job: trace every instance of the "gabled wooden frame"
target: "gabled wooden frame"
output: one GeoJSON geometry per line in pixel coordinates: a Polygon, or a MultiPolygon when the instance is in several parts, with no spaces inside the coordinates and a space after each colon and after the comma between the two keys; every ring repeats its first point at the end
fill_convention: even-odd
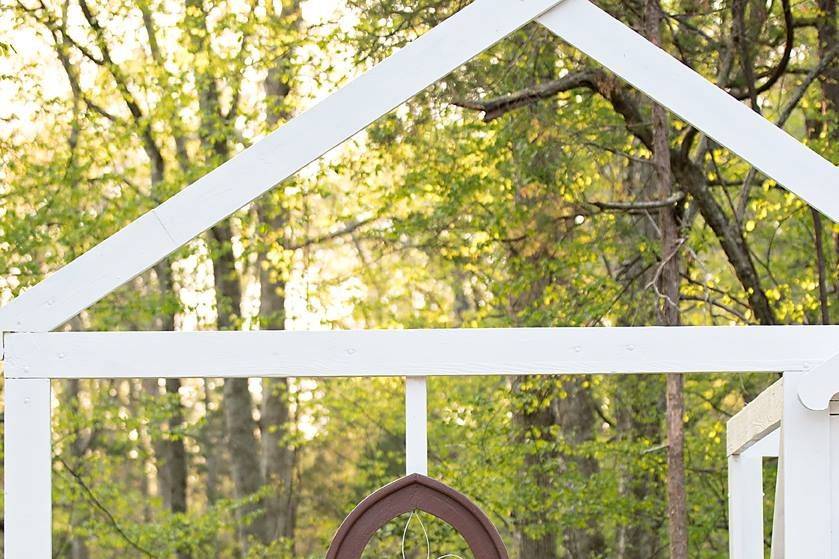
{"type": "Polygon", "coordinates": [[[245,332],[52,334],[48,333],[341,142],[528,22],[534,19],[835,220],[839,219],[839,169],[586,0],[478,0],[248,149],[199,180],[19,296],[0,311],[6,380],[5,389],[5,555],[10,559],[48,559],[51,555],[50,378],[162,376],[411,375],[408,392],[408,466],[421,474],[425,471],[424,374],[709,372],[788,371],[785,391],[799,393],[810,409],[797,398],[784,398],[785,433],[795,432],[795,443],[785,445],[787,479],[786,506],[800,512],[785,519],[787,557],[831,558],[830,504],[821,495],[831,484],[827,402],[839,386],[834,377],[837,330],[827,327],[654,329],[576,329],[321,333],[308,337],[295,333],[245,332]],[[236,348],[247,348],[255,356],[246,363],[230,358],[236,348]],[[823,367],[811,377],[804,373],[814,367],[823,367]]]}

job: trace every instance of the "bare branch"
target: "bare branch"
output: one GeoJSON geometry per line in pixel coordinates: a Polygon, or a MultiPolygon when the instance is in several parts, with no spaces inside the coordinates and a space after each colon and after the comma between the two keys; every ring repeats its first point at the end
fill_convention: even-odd
{"type": "Polygon", "coordinates": [[[468,109],[482,111],[484,121],[489,122],[513,110],[554,96],[562,92],[581,87],[587,87],[594,89],[593,85],[595,80],[601,78],[604,74],[603,70],[586,69],[581,71],[568,74],[559,79],[544,83],[492,99],[486,100],[468,100],[452,101],[453,105],[468,109]]]}
{"type": "Polygon", "coordinates": [[[288,244],[282,245],[285,250],[296,250],[308,247],[339,238],[343,236],[350,235],[362,227],[373,222],[377,218],[369,218],[365,219],[353,221],[336,231],[310,238],[294,244],[288,244]]]}
{"type": "Polygon", "coordinates": [[[670,206],[676,204],[684,199],[684,193],[678,192],[663,200],[642,201],[634,202],[590,202],[591,204],[604,211],[624,211],[630,213],[638,213],[670,206]]]}

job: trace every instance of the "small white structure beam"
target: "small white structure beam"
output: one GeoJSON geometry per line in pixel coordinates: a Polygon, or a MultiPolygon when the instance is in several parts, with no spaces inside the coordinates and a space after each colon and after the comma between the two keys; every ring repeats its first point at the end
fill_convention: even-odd
{"type": "Polygon", "coordinates": [[[428,474],[427,412],[427,379],[423,377],[406,377],[406,474],[418,473],[424,475],[428,474]]]}
{"type": "Polygon", "coordinates": [[[285,331],[162,332],[67,332],[6,334],[6,376],[16,378],[120,378],[294,376],[416,376],[502,374],[721,372],[777,372],[788,368],[806,369],[817,365],[832,356],[839,333],[839,326],[763,326],[755,327],[676,327],[467,329],[339,331],[300,332],[285,331]]]}
{"type": "Polygon", "coordinates": [[[830,467],[831,489],[831,513],[832,551],[833,559],[839,559],[839,400],[833,399],[830,404],[830,467]]]}
{"type": "Polygon", "coordinates": [[[5,403],[4,422],[5,459],[4,466],[5,513],[4,522],[4,554],[10,559],[36,558],[46,559],[52,556],[51,461],[51,402],[50,381],[46,379],[14,379],[6,378],[4,388],[5,403]]]}
{"type": "Polygon", "coordinates": [[[831,218],[834,222],[839,220],[839,168],[803,145],[797,140],[616,19],[587,0],[567,0],[540,17],[538,21],[559,36],[733,152],[831,218]]]}
{"type": "Polygon", "coordinates": [[[729,546],[731,559],[752,559],[764,557],[763,534],[764,530],[763,499],[763,457],[747,451],[744,454],[728,456],[729,525],[729,546]]]}

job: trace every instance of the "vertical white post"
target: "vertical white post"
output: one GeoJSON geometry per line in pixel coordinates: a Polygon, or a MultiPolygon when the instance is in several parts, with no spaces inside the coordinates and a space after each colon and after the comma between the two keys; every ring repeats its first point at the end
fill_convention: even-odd
{"type": "Polygon", "coordinates": [[[427,382],[425,377],[406,377],[406,474],[418,473],[426,476],[428,469],[427,460],[427,382]]]}
{"type": "Polygon", "coordinates": [[[780,429],[780,445],[778,458],[773,519],[773,523],[770,559],[784,559],[784,531],[785,527],[784,516],[784,454],[783,450],[784,446],[784,433],[783,424],[780,429]]]}
{"type": "Polygon", "coordinates": [[[781,444],[781,429],[776,429],[739,454],[733,454],[728,457],[728,505],[729,531],[728,546],[731,559],[751,559],[764,556],[763,528],[764,524],[763,513],[763,458],[770,456],[778,456],[781,444]]]}
{"type": "Polygon", "coordinates": [[[743,453],[729,456],[728,460],[729,500],[729,546],[731,559],[753,559],[763,556],[763,521],[762,458],[747,451],[743,453]]]}
{"type": "Polygon", "coordinates": [[[729,543],[731,559],[747,559],[762,558],[764,554],[764,526],[763,457],[778,457],[780,444],[780,430],[776,429],[739,454],[730,455],[728,459],[729,499],[729,543]]]}
{"type": "Polygon", "coordinates": [[[830,410],[813,411],[805,407],[798,397],[798,386],[805,373],[787,371],[784,375],[784,392],[782,426],[783,430],[781,456],[783,463],[783,536],[784,558],[831,559],[831,538],[830,410]]]}
{"type": "Polygon", "coordinates": [[[51,406],[50,379],[22,379],[6,378],[5,383],[5,450],[4,473],[5,505],[4,547],[6,559],[50,559],[52,555],[51,548],[51,406]]]}
{"type": "Polygon", "coordinates": [[[830,465],[831,487],[831,521],[832,543],[832,559],[839,559],[839,400],[833,399],[830,405],[830,465]]]}

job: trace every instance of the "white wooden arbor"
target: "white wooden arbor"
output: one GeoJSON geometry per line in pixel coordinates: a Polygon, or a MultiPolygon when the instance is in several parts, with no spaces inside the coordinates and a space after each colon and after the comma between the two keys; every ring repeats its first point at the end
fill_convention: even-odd
{"type": "MultiPolygon", "coordinates": [[[[5,371],[5,552],[7,559],[47,559],[51,557],[51,494],[50,379],[106,377],[273,376],[351,376],[398,375],[407,377],[407,470],[422,473],[426,471],[425,375],[690,372],[785,372],[784,396],[779,422],[783,430],[783,516],[776,556],[815,559],[838,558],[839,499],[831,500],[839,484],[838,445],[832,445],[828,403],[839,388],[838,327],[571,328],[321,332],[139,332],[57,333],[50,332],[95,302],[437,80],[534,19],[836,221],[839,217],[839,169],[586,0],[478,0],[242,153],[205,176],[18,297],[0,311],[5,371]]],[[[756,531],[739,526],[755,497],[752,489],[733,495],[733,557],[757,557],[743,541],[756,531]]],[[[732,480],[754,482],[754,468],[737,468],[750,441],[760,439],[763,431],[747,434],[748,441],[732,451],[732,480]]]]}

